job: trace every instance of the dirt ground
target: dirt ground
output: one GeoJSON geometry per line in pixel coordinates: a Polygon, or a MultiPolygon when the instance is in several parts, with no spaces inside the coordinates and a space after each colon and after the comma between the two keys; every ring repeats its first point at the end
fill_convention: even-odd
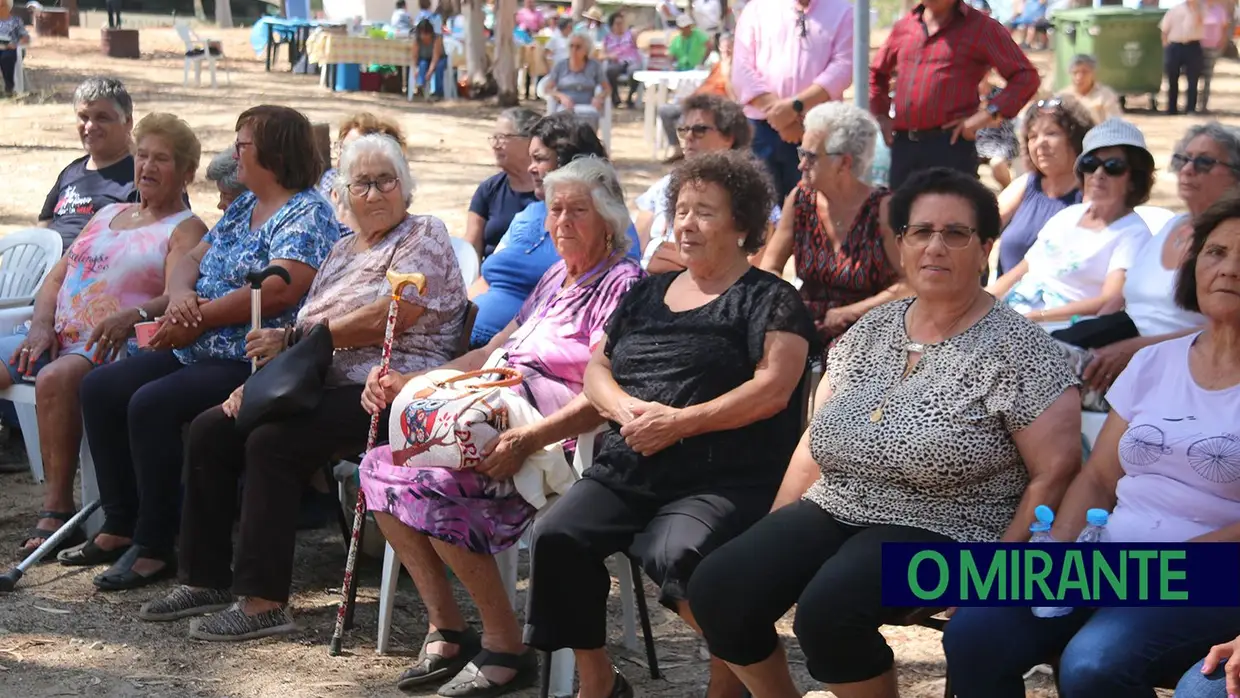
{"type": "MultiPolygon", "coordinates": [[[[402,578],[394,620],[394,652],[388,656],[375,655],[379,561],[366,559],[361,567],[357,627],[347,637],[345,655],[331,659],[327,653],[343,559],[340,536],[330,528],[299,535],[292,607],[302,631],[290,637],[240,645],[200,644],[183,639],[187,623],[151,624],[135,620],[140,603],[165,593],[170,584],[130,592],[99,594],[90,582],[95,571],[44,565],[31,570],[17,592],[0,598],[0,697],[95,696],[113,698],[147,696],[255,697],[260,696],[398,696],[393,681],[416,653],[425,630],[425,612],[407,576],[402,578]]],[[[424,105],[391,95],[326,92],[313,77],[279,72],[267,73],[249,50],[247,30],[203,32],[224,40],[232,84],[215,90],[182,86],[181,46],[172,29],[143,29],[141,60],[109,59],[100,55],[96,30],[75,29],[70,39],[38,40],[27,61],[27,79],[35,91],[20,100],[0,104],[0,233],[34,225],[44,197],[61,167],[81,153],[70,107],[72,88],[86,76],[102,74],[123,78],[133,95],[138,115],[157,110],[178,113],[194,126],[204,146],[203,170],[210,155],[232,145],[234,119],[244,108],[261,103],[282,103],[301,109],[313,120],[337,124],[349,113],[364,109],[397,118],[409,134],[412,167],[419,182],[413,209],[441,217],[456,234],[463,230],[466,207],[476,184],[494,171],[486,140],[496,108],[475,103],[424,105]]],[[[644,696],[701,696],[706,676],[698,642],[685,625],[660,607],[651,606],[663,681],[649,680],[643,658],[619,647],[619,603],[614,594],[609,609],[618,664],[644,696]]],[[[884,628],[898,659],[904,697],[941,697],[945,668],[938,633],[920,628],[884,628]]],[[[632,199],[663,172],[642,139],[641,113],[621,110],[617,113],[612,154],[632,199]]],[[[14,552],[39,502],[39,489],[28,474],[0,475],[0,548],[14,552]]],[[[1194,119],[1134,114],[1159,162],[1166,163],[1175,140],[1194,119]]],[[[1213,102],[1218,118],[1233,120],[1240,109],[1240,70],[1232,62],[1220,64],[1213,102]]],[[[202,181],[189,190],[194,208],[210,224],[218,220],[214,188],[202,181]]],[[[820,689],[804,671],[788,617],[781,623],[800,685],[807,691],[820,689]]],[[[1175,206],[1173,177],[1162,172],[1153,203],[1175,206]]],[[[1055,694],[1045,676],[1029,680],[1030,695],[1046,698],[1055,694]]],[[[1034,57],[1045,70],[1050,53],[1034,57]]],[[[15,564],[15,553],[0,554],[15,564]]]]}

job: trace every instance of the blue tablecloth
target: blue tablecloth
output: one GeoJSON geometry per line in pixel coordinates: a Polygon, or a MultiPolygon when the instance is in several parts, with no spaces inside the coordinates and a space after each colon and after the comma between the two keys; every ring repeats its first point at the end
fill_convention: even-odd
{"type": "Polygon", "coordinates": [[[303,19],[289,19],[271,16],[260,18],[252,28],[250,40],[253,49],[257,55],[262,55],[266,51],[268,34],[268,25],[272,27],[273,32],[286,41],[291,40],[295,35],[296,29],[300,27],[314,27],[324,23],[316,21],[303,19]]]}

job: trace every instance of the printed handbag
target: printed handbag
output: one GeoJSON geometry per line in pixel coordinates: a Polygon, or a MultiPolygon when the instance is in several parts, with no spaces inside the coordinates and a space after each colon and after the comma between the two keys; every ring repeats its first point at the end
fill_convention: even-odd
{"type": "Polygon", "coordinates": [[[393,420],[399,424],[399,430],[392,428],[390,435],[393,465],[407,467],[436,467],[457,470],[476,467],[483,460],[483,449],[507,427],[507,411],[502,392],[523,382],[523,376],[518,371],[504,366],[463,373],[436,381],[414,392],[410,400],[393,420]]]}

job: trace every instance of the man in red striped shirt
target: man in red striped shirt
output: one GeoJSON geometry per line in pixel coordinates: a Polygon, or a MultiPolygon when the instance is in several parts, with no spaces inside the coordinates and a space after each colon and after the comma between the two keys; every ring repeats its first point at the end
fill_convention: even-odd
{"type": "Polygon", "coordinates": [[[927,0],[897,21],[871,67],[869,94],[870,105],[892,150],[890,186],[897,189],[911,173],[937,166],[947,166],[976,176],[978,160],[974,140],[977,131],[1016,117],[1038,89],[1040,79],[1034,67],[1001,24],[960,0],[927,0]],[[993,67],[1006,80],[1006,87],[982,110],[977,86],[993,67]],[[889,91],[895,75],[894,118],[889,114],[893,102],[889,91]]]}

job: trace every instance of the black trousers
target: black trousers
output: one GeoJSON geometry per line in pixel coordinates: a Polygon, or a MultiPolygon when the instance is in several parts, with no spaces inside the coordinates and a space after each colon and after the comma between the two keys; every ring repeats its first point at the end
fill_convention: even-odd
{"type": "Polygon", "coordinates": [[[105,4],[108,16],[108,24],[109,28],[119,28],[121,25],[121,0],[106,0],[105,4]]]}
{"type": "Polygon", "coordinates": [[[914,132],[896,131],[892,147],[889,185],[892,190],[898,189],[912,174],[931,168],[946,167],[977,177],[978,159],[975,142],[961,138],[954,144],[950,143],[951,131],[947,130],[914,132]]]}
{"type": "Polygon", "coordinates": [[[185,453],[182,429],[207,408],[221,404],[251,373],[248,362],[207,358],[184,366],[169,350],[139,354],[92,370],[82,382],[81,393],[85,431],[95,464],[105,521],[102,532],[132,538],[134,542],[163,554],[171,554],[178,528],[182,468],[185,453]]]}
{"type": "Polygon", "coordinates": [[[15,71],[17,56],[17,52],[14,48],[7,50],[0,50],[0,77],[2,77],[4,90],[11,93],[15,88],[15,71]]]}
{"type": "MultiPolygon", "coordinates": [[[[321,469],[331,457],[353,457],[365,448],[370,418],[360,406],[361,385],[328,388],[316,409],[288,419],[264,423],[247,433],[237,428],[233,419],[225,415],[219,406],[207,410],[194,419],[189,430],[188,473],[181,525],[180,574],[185,584],[198,587],[233,590],[238,596],[250,596],[287,603],[292,577],[297,519],[303,488],[317,470],[321,469]],[[237,488],[243,477],[238,541],[234,555],[232,531],[237,511],[237,488]]],[[[382,414],[379,422],[386,426],[386,414],[382,414]]]]}
{"type": "Polygon", "coordinates": [[[687,583],[699,563],[712,551],[747,528],[769,510],[774,493],[752,489],[706,492],[669,501],[624,494],[588,477],[576,483],[545,515],[536,520],[530,554],[531,578],[526,617],[525,643],[540,650],[602,648],[606,638],[606,602],[610,589],[610,576],[604,561],[618,551],[640,560],[645,573],[660,586],[659,602],[674,610],[685,598],[687,583]]]}
{"type": "Polygon", "coordinates": [[[775,511],[709,556],[698,568],[689,586],[689,604],[714,656],[744,667],[767,659],[777,649],[776,621],[795,604],[794,632],[805,655],[809,673],[823,683],[850,683],[877,677],[892,667],[894,656],[878,629],[882,625],[906,617],[912,609],[884,608],[881,602],[881,543],[886,542],[951,542],[946,536],[916,528],[890,525],[863,527],[841,524],[813,502],[803,500],[775,511]]]}
{"type": "MultiPolygon", "coordinates": [[[[621,76],[630,72],[632,65],[627,61],[609,63],[605,72],[609,83],[612,89],[611,94],[611,99],[613,106],[619,106],[620,102],[619,85],[621,76]]],[[[634,95],[637,88],[637,82],[630,79],[627,103],[632,104],[634,99],[634,95]]]]}
{"type": "Polygon", "coordinates": [[[1193,113],[1197,112],[1198,84],[1203,73],[1205,58],[1201,43],[1196,41],[1185,43],[1169,43],[1164,52],[1164,69],[1168,84],[1167,93],[1167,114],[1178,114],[1179,82],[1182,74],[1185,78],[1187,83],[1184,113],[1193,113]]]}

